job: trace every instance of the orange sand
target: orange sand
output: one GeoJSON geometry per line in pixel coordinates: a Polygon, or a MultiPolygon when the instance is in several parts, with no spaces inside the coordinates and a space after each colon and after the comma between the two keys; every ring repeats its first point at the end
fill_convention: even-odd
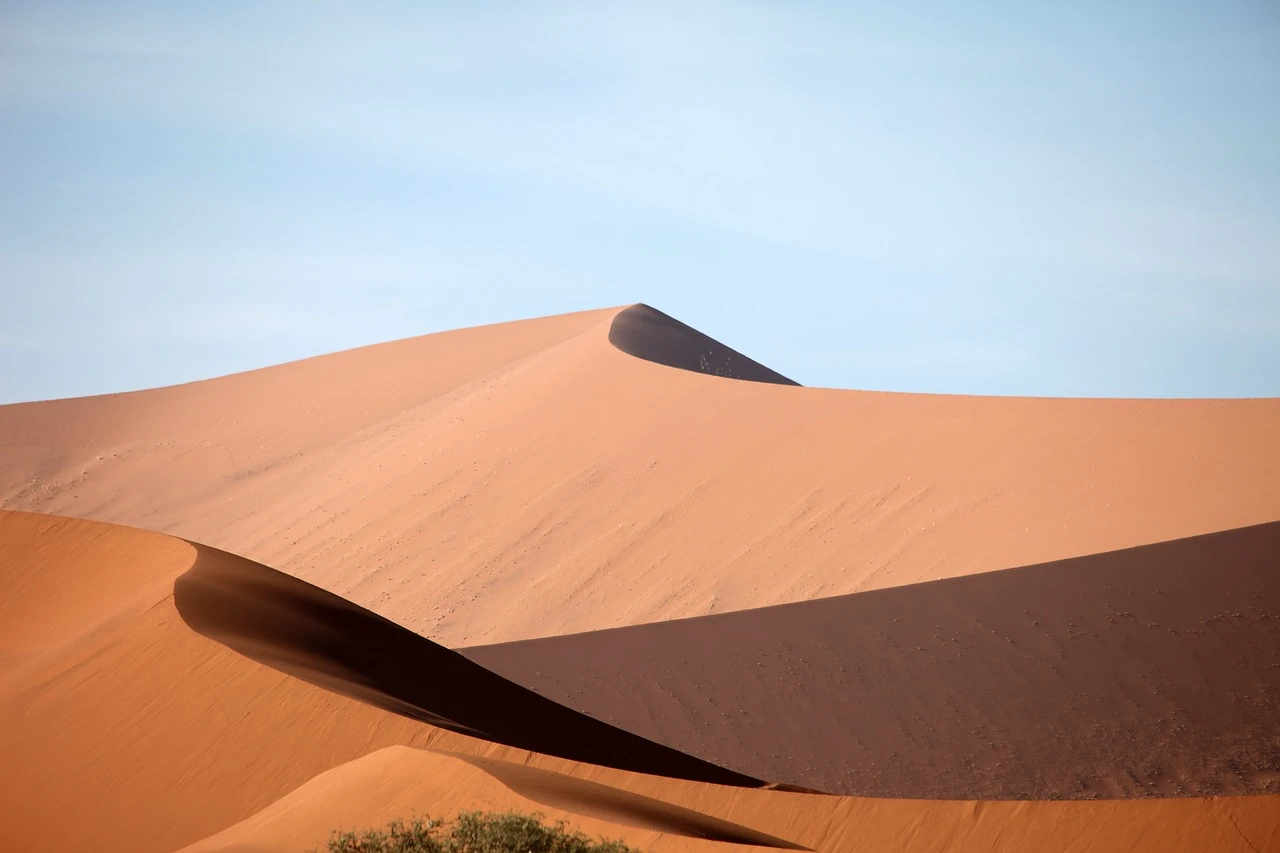
{"type": "MultiPolygon", "coordinates": [[[[751,608],[1048,561],[1280,520],[1280,400],[1100,400],[955,397],[814,389],[721,379],[626,355],[608,341],[615,319],[628,329],[651,314],[637,308],[591,312],[431,335],[187,385],[135,393],[0,407],[0,506],[92,518],[168,532],[231,550],[316,583],[449,646],[506,641],[751,608]]],[[[681,357],[696,365],[700,343],[666,319],[659,352],[691,348],[681,357]]]]}
{"type": "MultiPolygon", "coordinates": [[[[170,537],[71,519],[0,512],[1,583],[56,599],[67,584],[69,566],[83,590],[95,592],[92,613],[112,623],[101,631],[55,637],[39,671],[7,681],[0,696],[0,751],[7,759],[0,785],[0,841],[6,850],[169,850],[201,841],[205,850],[306,850],[335,827],[368,826],[405,812],[449,813],[460,807],[535,808],[592,832],[621,838],[655,851],[727,849],[690,836],[690,812],[703,816],[702,831],[754,831],[803,847],[827,850],[1247,851],[1275,849],[1280,840],[1280,797],[1040,803],[874,800],[711,785],[636,774],[549,758],[456,735],[347,699],[262,665],[188,629],[164,590],[141,597],[127,580],[136,567],[143,585],[182,575],[195,560],[199,549],[170,537]],[[450,751],[454,756],[401,748],[400,744],[450,751]]],[[[205,551],[230,564],[244,564],[240,557],[205,551]]]]}
{"type": "Polygon", "coordinates": [[[1274,534],[1280,511],[1280,400],[1084,400],[931,396],[804,388],[648,307],[635,306],[435,334],[166,389],[0,407],[0,850],[308,850],[336,826],[374,825],[408,810],[447,814],[464,807],[534,809],[653,850],[733,850],[704,836],[841,851],[1280,851],[1280,796],[1182,797],[1183,793],[1272,791],[1276,783],[1274,534]],[[468,654],[568,707],[559,709],[419,638],[395,642],[385,662],[353,626],[386,625],[361,606],[447,647],[517,642],[468,654]],[[756,778],[797,782],[777,753],[793,747],[816,785],[962,799],[879,799],[762,789],[733,772],[728,786],[692,754],[756,778]],[[582,710],[665,744],[660,747],[600,724],[576,747],[547,723],[582,710]],[[1110,801],[976,800],[962,797],[1063,796],[1074,778],[1110,801]],[[266,601],[261,631],[244,612],[266,601]],[[270,565],[322,589],[281,581],[270,565]],[[890,773],[867,769],[879,760],[901,761],[890,773]]]}

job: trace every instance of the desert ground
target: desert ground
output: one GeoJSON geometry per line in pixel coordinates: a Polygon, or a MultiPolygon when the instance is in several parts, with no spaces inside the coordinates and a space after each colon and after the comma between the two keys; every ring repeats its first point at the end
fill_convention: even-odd
{"type": "Polygon", "coordinates": [[[321,847],[331,831],[468,809],[535,811],[646,850],[806,849],[840,851],[1280,851],[1280,399],[1066,399],[922,395],[804,387],[649,306],[637,305],[432,334],[173,387],[0,407],[0,850],[303,851],[321,847]]]}

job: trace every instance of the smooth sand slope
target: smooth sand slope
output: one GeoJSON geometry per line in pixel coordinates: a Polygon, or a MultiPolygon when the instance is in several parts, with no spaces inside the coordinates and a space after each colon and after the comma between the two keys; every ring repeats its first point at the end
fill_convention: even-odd
{"type": "Polygon", "coordinates": [[[685,804],[749,819],[824,851],[918,851],[922,853],[991,853],[995,851],[1050,853],[1145,853],[1251,853],[1280,849],[1280,799],[1274,797],[1037,803],[891,800],[831,797],[710,786],[609,773],[610,786],[506,762],[444,755],[405,748],[389,748],[329,771],[249,819],[188,848],[187,853],[310,850],[323,841],[336,821],[347,830],[378,826],[395,817],[448,813],[454,808],[539,810],[553,820],[564,817],[590,834],[621,838],[642,850],[694,850],[706,853],[770,849],[695,840],[672,830],[669,816],[685,814],[685,804]],[[651,812],[653,797],[621,789],[627,787],[669,799],[672,803],[651,812]]]}
{"type": "Polygon", "coordinates": [[[1280,793],[1280,522],[1042,565],[748,611],[464,650],[471,660],[606,721],[745,773],[831,792],[881,796],[1038,799],[1280,793]]]}
{"type": "Polygon", "coordinates": [[[1045,562],[1279,520],[1280,505],[1280,400],[1070,400],[928,396],[802,388],[648,308],[632,307],[469,329],[361,349],[209,381],[137,393],[0,407],[0,506],[115,521],[180,535],[251,557],[337,593],[448,646],[509,641],[759,607],[1045,562]]]}
{"type": "Polygon", "coordinates": [[[683,849],[705,851],[780,849],[808,849],[690,809],[616,787],[533,766],[471,755],[389,747],[326,772],[250,818],[185,849],[185,853],[242,850],[297,851],[321,846],[335,828],[357,831],[416,816],[442,818],[467,810],[537,812],[552,821],[562,820],[591,835],[625,839],[642,849],[683,849]]]}
{"type": "MultiPolygon", "coordinates": [[[[165,851],[201,841],[205,850],[305,850],[335,827],[369,826],[406,811],[443,814],[464,807],[535,808],[584,828],[657,851],[733,849],[731,841],[829,850],[1264,851],[1280,844],[1280,797],[1029,803],[881,800],[803,794],[649,776],[546,757],[454,734],[335,693],[252,659],[193,629],[180,611],[253,654],[275,656],[273,663],[363,695],[379,675],[352,668],[361,661],[339,651],[367,640],[367,623],[342,644],[326,598],[276,593],[277,575],[240,558],[157,534],[64,518],[0,512],[0,585],[22,593],[21,613],[48,613],[0,636],[8,661],[20,661],[0,684],[0,749],[7,771],[0,775],[0,849],[165,851]],[[293,627],[247,638],[233,613],[218,619],[216,592],[256,575],[264,579],[273,611],[265,621],[293,627]],[[195,569],[195,600],[175,607],[172,586],[195,569]],[[293,656],[280,653],[283,639],[295,644],[293,656]]],[[[437,654],[404,663],[430,677],[437,654]]]]}

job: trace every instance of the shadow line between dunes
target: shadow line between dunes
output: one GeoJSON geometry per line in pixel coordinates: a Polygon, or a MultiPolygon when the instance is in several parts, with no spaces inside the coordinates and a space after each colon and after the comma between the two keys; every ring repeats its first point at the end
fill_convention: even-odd
{"type": "Polygon", "coordinates": [[[194,631],[272,668],[361,701],[462,734],[557,757],[634,772],[738,787],[762,787],[763,782],[634,735],[534,693],[439,645],[342,598],[286,574],[194,542],[198,554],[192,568],[174,581],[174,601],[179,614],[194,631]]]}

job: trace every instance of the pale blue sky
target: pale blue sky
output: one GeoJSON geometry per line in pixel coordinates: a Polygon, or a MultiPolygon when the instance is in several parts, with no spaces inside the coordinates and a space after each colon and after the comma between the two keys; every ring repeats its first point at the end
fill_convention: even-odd
{"type": "Polygon", "coordinates": [[[655,3],[2,2],[0,33],[0,402],[131,389],[211,376],[328,351],[467,325],[644,300],[805,384],[916,391],[1099,396],[1280,396],[1280,6],[1259,2],[655,3]]]}

